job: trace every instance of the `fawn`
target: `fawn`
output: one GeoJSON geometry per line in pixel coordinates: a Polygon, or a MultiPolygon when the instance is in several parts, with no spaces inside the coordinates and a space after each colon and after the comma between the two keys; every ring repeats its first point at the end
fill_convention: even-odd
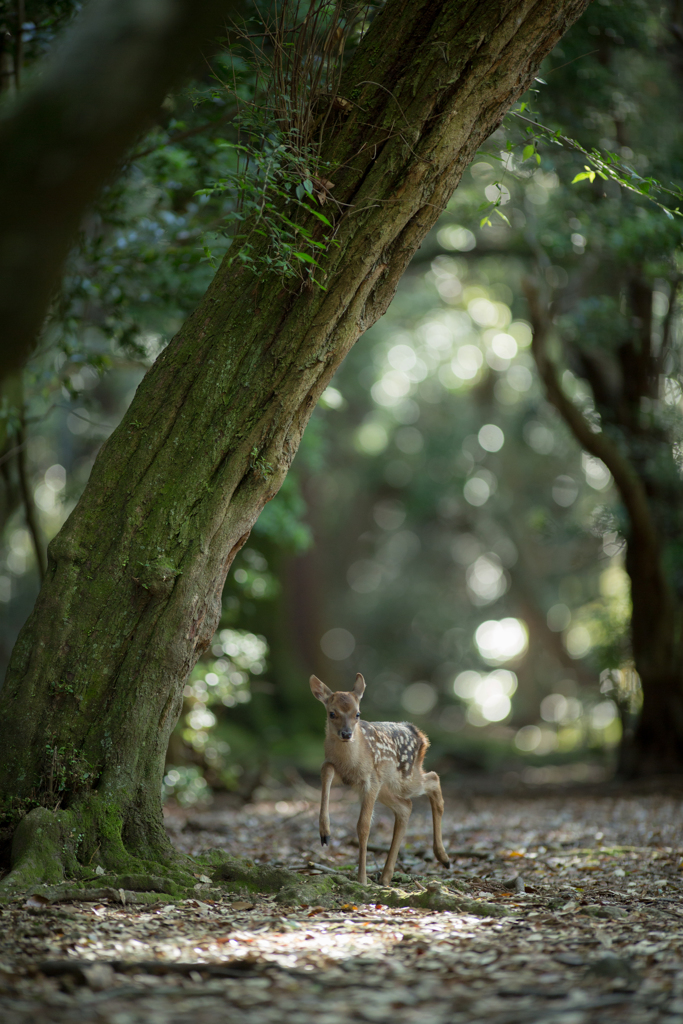
{"type": "Polygon", "coordinates": [[[327,712],[325,759],[321,771],[322,795],[319,821],[321,844],[327,846],[330,833],[329,808],[330,788],[335,777],[355,789],[362,801],[357,827],[359,850],[358,882],[367,883],[366,863],[367,845],[374,806],[377,799],[394,812],[395,820],[392,842],[381,876],[382,883],[387,885],[391,883],[399,850],[405,835],[412,808],[411,798],[423,794],[429,797],[433,819],[433,848],[435,856],[445,866],[449,868],[450,862],[442,841],[441,826],[444,804],[438,775],[434,772],[424,772],[422,765],[430,741],[418,728],[409,723],[369,723],[360,719],[359,705],[366,687],[364,677],[359,672],[352,692],[333,692],[314,675],[309,678],[312,694],[325,705],[327,712]]]}

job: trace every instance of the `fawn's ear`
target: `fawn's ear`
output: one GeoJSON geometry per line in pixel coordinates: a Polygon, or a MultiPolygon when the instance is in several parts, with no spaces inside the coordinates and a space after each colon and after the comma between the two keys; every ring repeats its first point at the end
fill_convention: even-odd
{"type": "Polygon", "coordinates": [[[366,688],[366,684],[364,678],[362,674],[358,673],[355,682],[353,690],[359,701],[362,697],[366,688]]]}
{"type": "Polygon", "coordinates": [[[310,680],[310,687],[314,697],[325,704],[333,695],[332,691],[319,679],[315,675],[311,675],[310,680]]]}

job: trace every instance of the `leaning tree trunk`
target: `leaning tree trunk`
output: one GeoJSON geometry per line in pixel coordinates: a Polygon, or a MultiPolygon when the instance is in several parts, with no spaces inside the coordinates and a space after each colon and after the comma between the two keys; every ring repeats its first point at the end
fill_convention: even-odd
{"type": "Polygon", "coordinates": [[[407,263],[447,203],[470,159],[532,79],[542,59],[589,3],[584,0],[390,0],[373,23],[344,76],[340,92],[353,106],[330,126],[323,158],[334,164],[334,198],[344,212],[324,268],[326,290],[287,287],[280,278],[222,266],[200,305],[148,372],[120,426],[103,445],[82,498],[50,548],[47,576],[34,610],[17,641],[0,701],[0,792],[11,796],[4,815],[9,828],[24,809],[43,804],[22,820],[14,835],[12,885],[62,874],[67,849],[69,871],[99,863],[116,872],[141,861],[171,860],[160,812],[160,781],[169,735],[180,713],[184,681],[218,626],[225,575],[266,502],[278,492],[320,394],[355,341],[385,311],[407,263]],[[50,814],[57,803],[56,777],[60,777],[62,809],[50,814]]]}

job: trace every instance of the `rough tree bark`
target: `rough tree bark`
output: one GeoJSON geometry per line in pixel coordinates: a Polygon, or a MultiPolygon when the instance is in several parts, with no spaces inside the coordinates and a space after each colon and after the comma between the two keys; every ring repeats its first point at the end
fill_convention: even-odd
{"type": "MultiPolygon", "coordinates": [[[[683,772],[683,582],[680,571],[680,538],[683,531],[683,485],[674,457],[672,440],[643,405],[658,400],[660,383],[669,350],[671,318],[667,321],[663,343],[658,347],[652,341],[652,286],[636,277],[631,282],[629,301],[632,314],[631,337],[620,344],[611,362],[605,350],[598,359],[585,352],[572,352],[582,377],[590,384],[603,428],[598,432],[563,391],[557,371],[548,354],[546,346],[551,320],[533,285],[526,288],[534,335],[532,350],[548,398],[564,419],[582,448],[603,461],[612,474],[627,515],[625,567],[630,579],[632,603],[631,642],[634,664],[642,682],[643,702],[634,731],[623,733],[618,770],[627,777],[683,772]]],[[[676,289],[674,284],[670,312],[675,308],[676,289]]]]}
{"type": "Polygon", "coordinates": [[[173,862],[162,824],[159,793],[165,750],[180,710],[185,677],[211,639],[219,619],[222,587],[230,566],[263,507],[279,489],[318,398],[355,340],[386,310],[404,268],[446,204],[476,150],[531,81],[543,57],[587,6],[588,0],[390,0],[374,21],[343,77],[340,94],[353,105],[331,124],[323,157],[334,165],[334,196],[341,211],[336,241],[325,259],[325,289],[288,289],[280,278],[221,267],[201,304],[145,376],[123,421],[101,449],[81,501],[50,546],[46,581],[16,645],[0,701],[0,792],[12,796],[4,812],[9,832],[21,812],[40,802],[15,828],[9,885],[19,885],[99,863],[115,872],[143,862],[173,862]],[[68,781],[59,811],[49,783],[56,771],[68,781]]]}

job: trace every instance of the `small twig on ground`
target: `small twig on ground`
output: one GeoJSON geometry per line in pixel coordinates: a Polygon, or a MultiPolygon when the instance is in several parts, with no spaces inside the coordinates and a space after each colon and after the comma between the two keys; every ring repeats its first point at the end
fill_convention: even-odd
{"type": "Polygon", "coordinates": [[[341,868],[328,866],[314,861],[307,861],[307,867],[309,868],[332,874],[336,874],[340,873],[345,869],[341,868]]]}

